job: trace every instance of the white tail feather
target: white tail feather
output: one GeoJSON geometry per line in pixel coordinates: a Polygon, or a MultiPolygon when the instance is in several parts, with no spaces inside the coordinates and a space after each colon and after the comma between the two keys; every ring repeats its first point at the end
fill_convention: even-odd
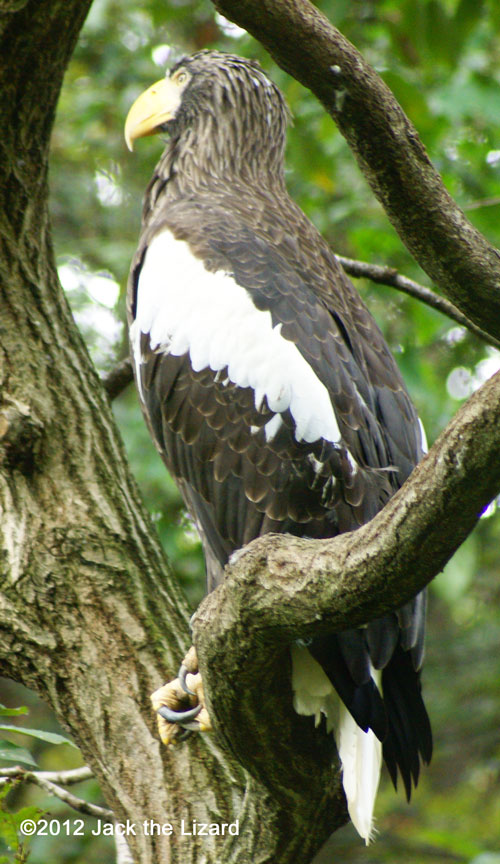
{"type": "MultiPolygon", "coordinates": [[[[321,716],[325,714],[328,732],[333,729],[342,766],[343,784],[348,806],[349,815],[356,829],[367,845],[374,838],[373,812],[380,776],[382,756],[381,744],[371,730],[365,733],[357,725],[352,716],[337,695],[333,686],[321,667],[304,646],[296,644],[291,648],[292,662],[292,685],[294,693],[294,708],[300,715],[315,716],[316,726],[320,722],[321,716]]],[[[377,684],[379,675],[372,669],[372,674],[377,684]]]]}
{"type": "Polygon", "coordinates": [[[349,711],[341,704],[339,724],[336,734],[337,747],[343,770],[343,784],[348,806],[349,815],[356,829],[367,845],[374,838],[373,815],[374,807],[380,776],[382,752],[381,744],[370,728],[366,733],[358,726],[349,711]]]}
{"type": "Polygon", "coordinates": [[[338,697],[330,681],[321,667],[306,648],[298,644],[294,644],[291,649],[292,661],[292,686],[294,693],[294,708],[297,713],[304,716],[314,716],[316,727],[320,723],[321,715],[325,715],[328,733],[333,731],[338,724],[339,702],[338,697]]]}

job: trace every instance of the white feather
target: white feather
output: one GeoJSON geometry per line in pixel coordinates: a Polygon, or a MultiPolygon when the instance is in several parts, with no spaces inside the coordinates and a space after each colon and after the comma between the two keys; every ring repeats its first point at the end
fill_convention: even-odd
{"type": "Polygon", "coordinates": [[[428,452],[428,443],[424,425],[420,417],[418,417],[418,421],[421,435],[421,444],[424,455],[428,452]]]}
{"type": "Polygon", "coordinates": [[[264,426],[265,434],[266,441],[271,441],[274,439],[282,424],[282,420],[280,414],[276,413],[264,426]]]}
{"type": "Polygon", "coordinates": [[[367,845],[374,838],[374,806],[380,778],[382,755],[382,745],[370,728],[366,733],[358,726],[350,713],[342,703],[340,707],[339,725],[335,735],[343,772],[342,777],[350,817],[356,829],[367,845]]]}
{"type": "MultiPolygon", "coordinates": [[[[296,644],[291,648],[292,662],[292,685],[294,693],[294,709],[301,715],[314,716],[316,725],[320,723],[321,715],[325,715],[328,732],[333,729],[342,768],[342,779],[350,817],[356,829],[367,845],[374,837],[374,806],[380,778],[382,755],[381,743],[370,729],[367,733],[358,727],[352,716],[337,695],[332,684],[319,664],[304,646],[296,644]]],[[[372,675],[379,687],[380,673],[372,669],[372,675]]]]}
{"type": "MultiPolygon", "coordinates": [[[[145,256],[138,283],[136,319],[131,329],[135,366],[141,364],[140,347],[140,333],[149,334],[151,349],[179,356],[188,352],[194,369],[198,371],[208,367],[217,372],[228,366],[229,379],[239,387],[253,387],[256,407],[260,408],[265,396],[270,410],[277,415],[289,409],[296,426],[295,437],[310,443],[323,438],[333,443],[340,441],[340,433],[328,391],[294,344],[281,335],[281,323],[273,328],[271,314],[256,308],[249,293],[227,272],[207,272],[202,261],[193,255],[185,241],[176,240],[169,231],[163,231],[151,241],[145,256]]],[[[277,420],[268,436],[276,434],[277,420]]]]}
{"type": "Polygon", "coordinates": [[[328,732],[332,731],[337,726],[339,709],[338,698],[332,684],[321,667],[306,648],[298,642],[291,647],[292,667],[292,687],[294,694],[294,708],[297,713],[304,716],[314,716],[316,727],[320,723],[321,715],[325,715],[328,732]]]}

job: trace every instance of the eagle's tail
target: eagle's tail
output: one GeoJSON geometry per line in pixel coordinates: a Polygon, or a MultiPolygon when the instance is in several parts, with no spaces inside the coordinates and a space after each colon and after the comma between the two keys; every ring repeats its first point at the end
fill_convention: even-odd
{"type": "Polygon", "coordinates": [[[321,715],[325,715],[328,732],[333,730],[342,767],[343,784],[350,817],[356,829],[367,845],[375,836],[373,811],[380,777],[382,754],[382,745],[371,730],[364,732],[357,724],[350,713],[338,697],[332,684],[320,665],[303,645],[295,644],[292,648],[292,685],[294,692],[294,707],[298,714],[315,717],[316,726],[321,721],[321,715]]]}
{"type": "Polygon", "coordinates": [[[338,730],[335,735],[343,773],[343,784],[348,806],[349,815],[356,829],[367,845],[373,840],[375,832],[373,812],[381,773],[382,745],[370,728],[366,733],[359,727],[345,706],[341,704],[338,730]]]}

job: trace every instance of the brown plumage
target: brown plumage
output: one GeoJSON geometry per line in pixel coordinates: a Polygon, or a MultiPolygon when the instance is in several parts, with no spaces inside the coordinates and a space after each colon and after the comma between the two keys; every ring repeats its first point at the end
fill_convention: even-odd
{"type": "MultiPolygon", "coordinates": [[[[324,240],[288,195],[284,180],[284,152],[287,112],[282,95],[255,63],[218,52],[201,52],[183,60],[172,69],[165,85],[174,106],[145,121],[133,107],[137,136],[165,130],[169,139],[145,195],[141,236],[129,283],[129,320],[141,400],[152,435],[200,530],[206,555],[209,590],[217,584],[230,553],[262,533],[273,531],[326,538],[355,528],[372,518],[406,479],[423,452],[418,419],[394,361],[375,322],[324,240]],[[297,380],[288,372],[287,356],[297,373],[297,380]],[[243,312],[249,306],[247,334],[243,312]]],[[[419,758],[430,760],[432,736],[420,693],[419,671],[422,658],[425,611],[424,594],[399,611],[361,629],[315,641],[309,647],[361,728],[371,727],[384,743],[384,756],[395,783],[398,765],[408,794],[419,773],[419,758]],[[382,696],[370,675],[370,665],[382,669],[382,696]]]]}

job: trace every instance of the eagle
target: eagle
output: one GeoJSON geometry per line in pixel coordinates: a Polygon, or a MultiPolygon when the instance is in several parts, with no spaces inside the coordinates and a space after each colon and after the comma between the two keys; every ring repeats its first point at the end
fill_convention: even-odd
{"type": "MultiPolygon", "coordinates": [[[[408,477],[424,451],[423,430],[399,372],[381,332],[325,240],[288,194],[285,183],[284,156],[288,111],[282,94],[257,63],[222,51],[204,50],[182,59],[135,101],[126,119],[125,138],[131,150],[136,139],[159,132],[167,136],[166,146],[145,193],[140,239],[129,277],[128,305],[131,351],[140,401],[151,435],[199,531],[205,556],[208,592],[220,583],[231,554],[267,531],[311,538],[328,538],[353,530],[372,519],[408,477]]],[[[426,594],[422,592],[400,609],[359,627],[291,645],[292,684],[295,710],[334,731],[350,818],[367,843],[373,835],[373,809],[383,757],[395,787],[399,769],[408,800],[423,763],[431,761],[432,737],[420,682],[424,645],[426,594]]],[[[159,710],[171,722],[189,723],[200,707],[177,714],[164,706],[159,710]]]]}

